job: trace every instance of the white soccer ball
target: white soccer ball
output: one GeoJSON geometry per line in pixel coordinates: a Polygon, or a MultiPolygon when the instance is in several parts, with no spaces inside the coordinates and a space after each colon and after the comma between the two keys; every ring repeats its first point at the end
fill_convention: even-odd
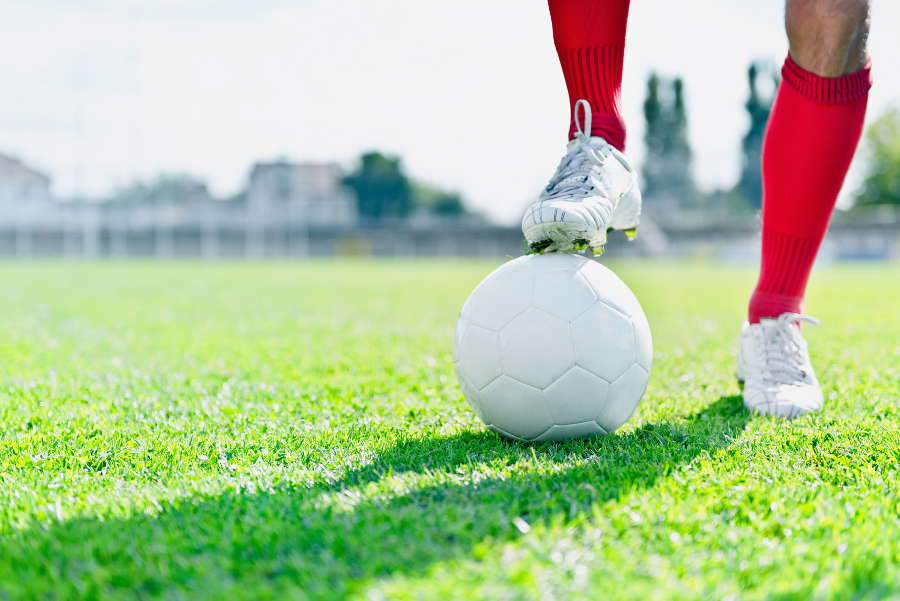
{"type": "Polygon", "coordinates": [[[464,304],[457,325],[454,343],[454,364],[460,387],[473,410],[493,431],[510,438],[532,441],[557,440],[614,432],[631,416],[645,392],[651,368],[652,348],[650,328],[640,304],[629,288],[612,271],[592,260],[579,255],[556,253],[520,257],[497,268],[478,285],[464,304]]]}

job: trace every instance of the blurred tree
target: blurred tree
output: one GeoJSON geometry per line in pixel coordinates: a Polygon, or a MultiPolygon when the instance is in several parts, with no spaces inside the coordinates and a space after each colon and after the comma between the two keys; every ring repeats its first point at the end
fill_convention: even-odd
{"type": "Polygon", "coordinates": [[[675,180],[677,190],[681,192],[685,200],[690,201],[695,193],[695,187],[692,176],[692,152],[688,138],[686,110],[684,101],[683,80],[679,77],[672,82],[672,88],[674,95],[674,100],[672,110],[672,119],[669,154],[674,165],[678,167],[673,173],[678,176],[675,180]]]}
{"type": "Polygon", "coordinates": [[[373,151],[362,154],[357,168],[343,179],[343,183],[356,193],[359,213],[364,218],[377,219],[394,217],[399,218],[407,217],[411,212],[413,203],[411,183],[405,174],[399,157],[389,156],[373,151]]]}
{"type": "Polygon", "coordinates": [[[867,130],[864,142],[864,151],[868,159],[866,176],[855,196],[856,206],[877,205],[900,205],[900,110],[895,108],[888,111],[871,124],[867,130]]]}
{"type": "Polygon", "coordinates": [[[663,152],[665,135],[662,117],[663,108],[660,98],[660,79],[655,73],[651,73],[647,81],[647,92],[643,107],[646,124],[645,135],[646,158],[642,171],[644,182],[642,188],[643,195],[648,198],[654,196],[661,185],[659,165],[655,162],[663,152]]]}
{"type": "Polygon", "coordinates": [[[387,156],[375,151],[365,153],[361,156],[357,169],[345,177],[343,182],[356,193],[360,216],[372,219],[408,217],[415,209],[438,216],[459,216],[468,214],[460,194],[415,181],[407,177],[403,171],[401,160],[397,157],[387,156]]]}
{"type": "Polygon", "coordinates": [[[107,198],[106,202],[113,204],[145,205],[150,204],[177,204],[199,200],[206,200],[211,197],[206,182],[194,176],[186,174],[165,174],[147,182],[139,181],[117,190],[107,198]]]}
{"type": "Polygon", "coordinates": [[[658,148],[660,145],[657,140],[659,136],[659,127],[660,115],[662,108],[659,96],[659,92],[660,78],[652,71],[647,81],[647,92],[643,107],[646,122],[645,141],[648,148],[658,148]]]}
{"type": "Polygon", "coordinates": [[[647,82],[647,95],[644,103],[646,156],[642,173],[644,182],[642,190],[644,197],[666,205],[671,209],[696,205],[698,197],[692,174],[692,152],[687,136],[687,121],[682,78],[668,80],[651,73],[647,82]]]}
{"type": "Polygon", "coordinates": [[[455,192],[446,191],[430,185],[421,183],[415,183],[413,189],[413,197],[415,206],[431,214],[443,216],[460,216],[468,213],[463,202],[461,195],[455,192]]]}
{"type": "Polygon", "coordinates": [[[777,73],[770,63],[752,62],[747,71],[750,93],[745,105],[750,121],[749,129],[742,140],[742,164],[740,178],[735,188],[736,193],[744,197],[751,208],[760,209],[762,200],[761,153],[767,123],[779,82],[777,73]],[[772,92],[764,97],[759,88],[761,71],[767,71],[771,77],[773,85],[772,92]]]}

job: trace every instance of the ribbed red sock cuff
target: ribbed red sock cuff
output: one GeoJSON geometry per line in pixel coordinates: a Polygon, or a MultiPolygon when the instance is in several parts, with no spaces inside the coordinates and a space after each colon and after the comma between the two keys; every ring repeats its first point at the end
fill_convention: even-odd
{"type": "MultiPolygon", "coordinates": [[[[620,115],[612,114],[592,114],[591,135],[602,137],[610,144],[620,151],[624,152],[626,139],[626,130],[624,121],[620,115]]],[[[574,139],[576,130],[576,126],[573,121],[570,125],[569,140],[574,139]]]]}
{"type": "Polygon", "coordinates": [[[789,296],[802,296],[818,251],[820,240],[802,238],[769,229],[763,231],[762,242],[763,255],[759,281],[756,288],[761,291],[789,296]]]}
{"type": "Polygon", "coordinates": [[[804,96],[814,102],[821,104],[841,104],[853,102],[865,97],[872,85],[871,72],[871,58],[864,68],[852,73],[838,77],[823,77],[806,70],[798,65],[788,56],[785,61],[782,70],[783,81],[804,96]]]}
{"type": "Polygon", "coordinates": [[[751,323],[759,323],[760,319],[766,318],[770,318],[774,319],[784,313],[802,313],[804,300],[802,296],[797,297],[759,291],[755,290],[752,295],[749,303],[748,312],[748,321],[751,323]]]}
{"type": "MultiPolygon", "coordinates": [[[[613,43],[571,48],[566,48],[558,44],[557,48],[568,91],[570,103],[570,116],[577,100],[586,99],[590,104],[593,115],[590,134],[603,137],[608,142],[620,150],[625,150],[625,126],[621,114],[620,102],[624,49],[624,41],[613,43]]],[[[570,121],[569,139],[573,139],[576,128],[574,122],[570,121]]]]}
{"type": "Polygon", "coordinates": [[[776,317],[785,312],[798,312],[802,310],[804,293],[821,241],[807,239],[771,230],[764,230],[762,238],[763,255],[759,279],[749,304],[748,318],[751,323],[757,323],[761,317],[776,317]]]}

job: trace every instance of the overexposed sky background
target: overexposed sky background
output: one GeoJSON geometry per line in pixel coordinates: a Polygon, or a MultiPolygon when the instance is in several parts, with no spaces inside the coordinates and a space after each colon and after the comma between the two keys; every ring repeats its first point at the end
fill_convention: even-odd
{"type": "MultiPolygon", "coordinates": [[[[189,171],[207,179],[216,192],[226,194],[240,188],[253,161],[283,156],[299,160],[335,160],[349,166],[360,151],[374,148],[402,155],[412,176],[461,191],[471,203],[500,221],[512,221],[547,180],[563,152],[568,123],[567,98],[552,41],[548,11],[544,0],[458,0],[452,3],[393,0],[0,0],[0,152],[12,153],[52,173],[58,196],[100,194],[135,179],[166,171],[189,171]]],[[[779,65],[786,52],[782,21],[783,0],[634,0],[631,10],[623,92],[631,155],[641,162],[643,126],[641,106],[648,71],[684,76],[697,179],[704,188],[732,185],[738,175],[740,137],[745,133],[746,66],[752,59],[771,59],[779,65]]],[[[894,29],[900,22],[900,2],[875,0],[871,43],[876,83],[870,99],[869,120],[900,100],[900,49],[894,29]]]]}

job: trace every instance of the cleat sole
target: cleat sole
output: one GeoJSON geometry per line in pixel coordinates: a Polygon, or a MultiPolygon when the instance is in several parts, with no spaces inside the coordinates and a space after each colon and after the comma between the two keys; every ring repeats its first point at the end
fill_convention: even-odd
{"type": "Polygon", "coordinates": [[[553,245],[553,241],[549,239],[546,239],[538,241],[529,244],[529,254],[541,254],[553,245]]]}
{"type": "MultiPolygon", "coordinates": [[[[594,256],[603,255],[607,241],[607,232],[615,230],[611,228],[588,237],[584,227],[568,227],[561,223],[552,223],[533,228],[526,232],[526,254],[542,254],[548,252],[578,252],[590,250],[594,256]],[[528,240],[529,235],[536,239],[534,241],[528,240]]],[[[636,234],[636,226],[623,230],[628,239],[632,240],[636,234]]]]}
{"type": "Polygon", "coordinates": [[[584,238],[580,238],[572,241],[573,249],[577,251],[581,251],[586,250],[589,246],[589,241],[584,238]]]}

